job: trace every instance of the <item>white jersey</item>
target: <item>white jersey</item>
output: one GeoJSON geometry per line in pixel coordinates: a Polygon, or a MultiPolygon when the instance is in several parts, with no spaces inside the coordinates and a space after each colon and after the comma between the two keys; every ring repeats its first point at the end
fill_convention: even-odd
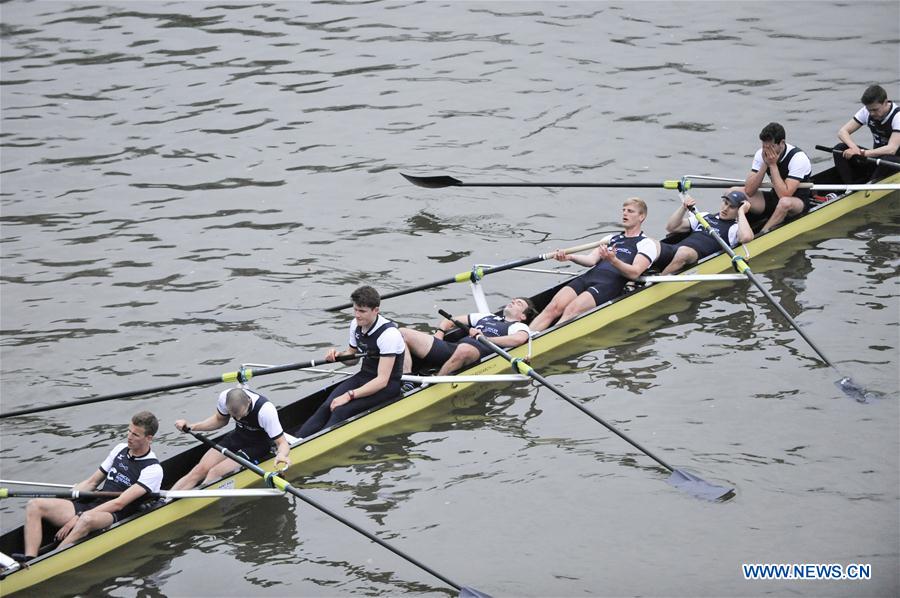
{"type": "MultiPolygon", "coordinates": [[[[270,439],[275,439],[283,434],[283,429],[278,416],[277,409],[269,400],[259,410],[257,417],[259,425],[266,433],[270,439]]],[[[226,395],[231,389],[220,392],[217,403],[217,409],[219,413],[227,418],[231,418],[226,407],[226,395]]],[[[244,391],[251,399],[250,414],[254,411],[257,402],[261,397],[257,394],[245,388],[244,391]]]]}

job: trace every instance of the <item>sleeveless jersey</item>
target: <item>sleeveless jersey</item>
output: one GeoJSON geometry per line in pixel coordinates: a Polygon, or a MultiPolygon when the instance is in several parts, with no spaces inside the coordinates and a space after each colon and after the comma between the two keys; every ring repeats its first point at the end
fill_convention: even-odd
{"type": "MultiPolygon", "coordinates": [[[[399,380],[402,375],[404,344],[397,325],[379,315],[377,319],[368,332],[363,332],[354,319],[351,326],[351,345],[361,352],[385,354],[395,354],[396,356],[390,376],[390,380],[399,380]],[[396,342],[399,337],[399,344],[396,342]]],[[[363,358],[360,373],[376,378],[380,361],[379,357],[371,357],[367,356],[363,358]]]]}
{"type": "MultiPolygon", "coordinates": [[[[861,108],[854,116],[855,120],[862,125],[868,126],[873,136],[873,148],[879,148],[887,144],[893,132],[900,132],[900,106],[892,102],[892,108],[885,117],[880,121],[876,120],[865,107],[861,108]]],[[[900,149],[894,154],[900,156],[900,149]]]]}
{"type": "Polygon", "coordinates": [[[126,443],[121,443],[115,447],[100,466],[100,470],[105,474],[106,478],[100,488],[101,491],[122,492],[135,484],[139,484],[149,492],[159,492],[163,476],[163,470],[155,454],[151,451],[140,457],[130,456],[128,447],[126,443]]]}

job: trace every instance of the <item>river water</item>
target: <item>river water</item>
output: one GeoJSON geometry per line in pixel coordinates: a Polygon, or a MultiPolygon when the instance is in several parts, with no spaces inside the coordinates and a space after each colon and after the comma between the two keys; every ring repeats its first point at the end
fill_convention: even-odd
{"type": "MultiPolygon", "coordinates": [[[[900,4],[864,2],[359,2],[120,2],[7,2],[2,4],[1,378],[2,410],[140,388],[233,370],[241,363],[281,363],[310,359],[345,341],[350,315],[325,312],[363,282],[387,291],[444,278],[478,263],[497,263],[579,243],[615,228],[626,189],[420,189],[407,184],[398,173],[451,174],[470,181],[658,181],[694,174],[744,178],[762,125],[777,119],[821,170],[831,159],[812,146],[833,143],[868,83],[879,81],[897,98],[900,4]]],[[[892,596],[900,593],[900,428],[898,366],[900,213],[896,195],[761,256],[752,266],[834,363],[885,397],[863,406],[840,395],[834,377],[760,295],[743,283],[702,286],[533,363],[555,383],[667,460],[737,489],[734,500],[712,505],[676,491],[648,459],[544,389],[496,385],[455,398],[291,473],[310,495],[460,583],[500,596],[892,596]],[[864,563],[873,566],[867,581],[747,581],[741,563],[864,563]]],[[[448,595],[441,582],[304,505],[277,499],[227,502],[148,536],[38,589],[41,595],[239,596],[448,595]]],[[[154,443],[161,458],[190,445],[171,423],[212,413],[216,388],[3,419],[0,434],[1,477],[73,483],[89,476],[136,410],[151,408],[164,424],[154,443]]],[[[435,305],[459,314],[473,307],[466,287],[456,285],[385,302],[383,312],[407,325],[436,321],[435,305]]],[[[557,282],[555,275],[507,273],[485,280],[492,306],[557,282]]],[[[283,405],[328,381],[323,375],[294,373],[259,380],[255,387],[283,405]]],[[[658,236],[679,199],[672,191],[643,191],[651,209],[645,231],[658,236]]],[[[21,524],[23,503],[7,501],[0,507],[3,531],[21,524]]],[[[702,206],[715,209],[716,193],[696,193],[702,206]]]]}

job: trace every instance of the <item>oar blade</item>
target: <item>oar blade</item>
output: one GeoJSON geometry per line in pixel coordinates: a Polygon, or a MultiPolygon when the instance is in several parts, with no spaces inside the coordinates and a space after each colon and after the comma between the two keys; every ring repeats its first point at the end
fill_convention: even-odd
{"type": "Polygon", "coordinates": [[[453,177],[444,175],[442,176],[428,176],[426,177],[410,175],[399,173],[412,184],[425,188],[442,188],[454,186],[462,186],[463,182],[453,177]]]}
{"type": "Polygon", "coordinates": [[[673,469],[671,475],[667,481],[671,485],[696,497],[711,501],[722,501],[730,499],[734,496],[734,489],[712,484],[682,469],[673,469]]]}
{"type": "Polygon", "coordinates": [[[485,593],[473,588],[466,586],[461,586],[458,594],[459,598],[492,598],[491,595],[485,593]]]}
{"type": "Polygon", "coordinates": [[[868,391],[847,375],[838,380],[834,383],[844,394],[860,403],[868,403],[872,400],[878,398],[878,393],[868,391]]]}

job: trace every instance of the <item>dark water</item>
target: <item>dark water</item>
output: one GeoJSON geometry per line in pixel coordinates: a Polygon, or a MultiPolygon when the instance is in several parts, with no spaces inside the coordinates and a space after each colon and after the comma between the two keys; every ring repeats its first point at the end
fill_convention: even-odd
{"type": "MultiPolygon", "coordinates": [[[[822,169],[830,159],[811,147],[832,142],[867,84],[878,80],[897,98],[900,7],[893,3],[628,3],[413,2],[123,3],[7,2],[2,4],[2,154],[0,390],[3,410],[143,387],[230,370],[242,362],[281,363],[314,357],[344,341],[349,315],[324,312],[364,281],[388,291],[588,239],[617,225],[619,205],[632,191],[466,189],[430,191],[409,186],[397,173],[452,174],[466,180],[659,181],[693,173],[744,178],[760,127],[777,119],[822,169]]],[[[864,407],[839,395],[833,376],[759,294],[742,283],[696,288],[534,363],[552,381],[671,462],[738,489],[736,499],[722,505],[700,502],[673,489],[653,463],[544,389],[486,386],[363,439],[295,474],[312,495],[453,579],[499,596],[896,595],[900,589],[898,355],[900,210],[895,196],[755,259],[752,266],[834,363],[887,398],[864,407]],[[745,581],[739,567],[744,562],[872,564],[870,581],[745,581]]],[[[44,595],[178,596],[446,594],[440,582],[306,507],[282,500],[228,502],[142,539],[40,589],[44,595]]],[[[176,418],[199,419],[213,409],[213,389],[65,410],[1,423],[2,478],[73,482],[88,476],[137,409],[151,408],[165,424],[155,443],[162,457],[189,444],[170,425],[176,418]]],[[[407,324],[434,321],[436,305],[459,313],[473,304],[461,285],[385,302],[384,312],[407,324]]],[[[492,305],[555,283],[557,276],[507,273],[485,281],[492,305]]],[[[292,374],[260,381],[258,388],[282,405],[326,382],[322,375],[292,374]]],[[[663,190],[640,193],[651,206],[646,232],[659,234],[678,197],[663,190]]],[[[22,522],[21,503],[0,506],[4,531],[22,522]]],[[[715,204],[713,192],[697,194],[702,204],[715,204]]]]}

